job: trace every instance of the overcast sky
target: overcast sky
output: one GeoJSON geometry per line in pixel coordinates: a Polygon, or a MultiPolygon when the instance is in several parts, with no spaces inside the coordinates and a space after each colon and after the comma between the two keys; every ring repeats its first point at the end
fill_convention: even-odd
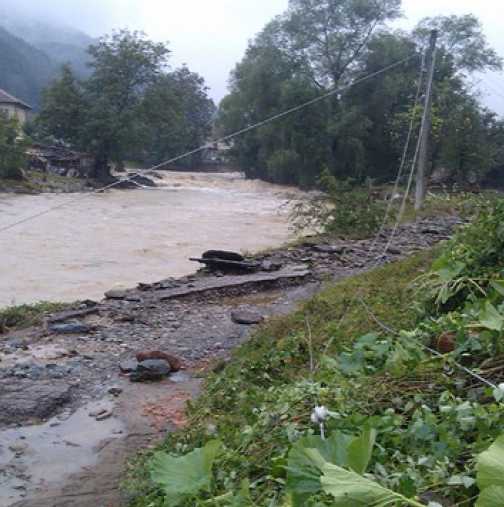
{"type": "MultiPolygon", "coordinates": [[[[34,16],[44,17],[80,28],[92,35],[97,36],[116,28],[125,27],[142,30],[155,40],[169,41],[173,52],[172,65],[187,63],[191,69],[203,75],[211,89],[211,95],[218,102],[225,93],[230,70],[243,55],[248,42],[269,20],[286,9],[289,0],[0,0],[0,6],[12,3],[16,9],[22,9],[34,16]]],[[[502,33],[504,14],[504,1],[497,0],[403,0],[404,19],[399,22],[399,27],[410,28],[424,16],[473,13],[481,20],[490,43],[504,57],[504,37],[502,33]]],[[[487,103],[504,115],[504,74],[486,76],[480,86],[488,94],[487,103]]]]}

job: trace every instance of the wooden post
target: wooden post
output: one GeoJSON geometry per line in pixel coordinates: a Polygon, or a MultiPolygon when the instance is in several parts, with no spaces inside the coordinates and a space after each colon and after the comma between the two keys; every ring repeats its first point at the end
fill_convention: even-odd
{"type": "Polygon", "coordinates": [[[432,95],[433,83],[436,59],[436,48],[438,33],[436,29],[431,32],[430,43],[426,55],[426,67],[428,74],[425,95],[424,109],[420,137],[420,145],[416,178],[416,186],[415,209],[417,211],[423,208],[426,195],[428,175],[427,168],[429,153],[429,145],[432,123],[432,95]]]}

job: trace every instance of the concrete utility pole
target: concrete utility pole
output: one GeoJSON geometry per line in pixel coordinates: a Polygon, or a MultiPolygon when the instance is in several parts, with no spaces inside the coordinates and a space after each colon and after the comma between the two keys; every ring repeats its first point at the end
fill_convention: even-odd
{"type": "Polygon", "coordinates": [[[426,53],[425,63],[428,74],[425,94],[424,111],[422,121],[420,136],[420,144],[416,177],[416,187],[415,210],[419,210],[423,207],[426,195],[428,178],[427,167],[429,152],[429,145],[432,123],[432,99],[433,83],[436,60],[436,47],[438,35],[437,29],[431,32],[430,43],[426,53]]]}

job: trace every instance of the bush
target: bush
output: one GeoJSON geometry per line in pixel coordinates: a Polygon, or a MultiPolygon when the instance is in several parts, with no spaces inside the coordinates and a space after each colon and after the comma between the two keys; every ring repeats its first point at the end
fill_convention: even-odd
{"type": "Polygon", "coordinates": [[[323,192],[295,206],[292,217],[295,228],[299,230],[316,229],[331,234],[337,234],[349,237],[358,238],[368,237],[379,229],[384,215],[384,203],[376,198],[370,188],[357,184],[353,179],[338,180],[326,169],[322,174],[319,183],[323,192]]]}

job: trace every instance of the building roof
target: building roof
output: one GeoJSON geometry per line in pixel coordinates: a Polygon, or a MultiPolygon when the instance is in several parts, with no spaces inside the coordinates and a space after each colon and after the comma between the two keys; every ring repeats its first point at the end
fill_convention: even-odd
{"type": "Polygon", "coordinates": [[[31,106],[11,95],[4,90],[0,88],[0,104],[11,104],[19,106],[23,108],[31,110],[32,108],[31,106]]]}

